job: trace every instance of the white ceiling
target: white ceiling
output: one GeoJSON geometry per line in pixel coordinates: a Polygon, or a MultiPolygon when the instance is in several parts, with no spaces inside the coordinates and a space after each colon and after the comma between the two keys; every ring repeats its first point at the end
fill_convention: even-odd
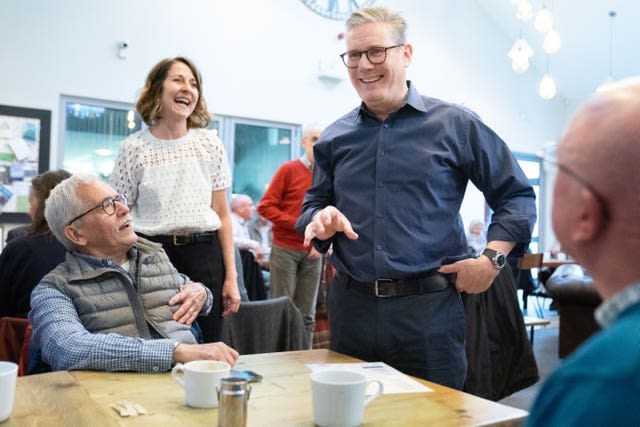
{"type": "MultiPolygon", "coordinates": [[[[534,7],[534,19],[527,22],[520,21],[515,17],[516,5],[510,0],[476,0],[479,4],[513,42],[518,38],[521,32],[535,51],[532,61],[532,66],[526,73],[537,73],[541,76],[547,71],[547,55],[542,48],[543,35],[537,32],[533,25],[535,14],[545,3],[555,17],[556,29],[562,38],[562,48],[554,55],[550,56],[549,71],[556,83],[558,94],[570,103],[583,102],[609,75],[609,51],[611,28],[610,10],[614,10],[617,14],[613,22],[612,73],[616,80],[640,74],[640,0],[530,0],[534,7]]],[[[507,57],[505,52],[504,61],[510,61],[507,57]]]]}

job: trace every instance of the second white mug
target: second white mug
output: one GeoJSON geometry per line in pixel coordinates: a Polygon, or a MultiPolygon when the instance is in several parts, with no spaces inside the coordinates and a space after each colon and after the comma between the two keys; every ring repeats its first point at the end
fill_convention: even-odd
{"type": "Polygon", "coordinates": [[[188,406],[200,408],[214,408],[218,406],[217,386],[219,388],[221,379],[229,376],[231,367],[228,363],[219,361],[200,360],[188,362],[184,364],[177,363],[171,371],[172,378],[185,389],[185,402],[188,406]]]}
{"type": "Polygon", "coordinates": [[[317,426],[326,427],[345,427],[356,426],[362,423],[364,415],[364,407],[380,396],[383,392],[383,384],[377,380],[367,381],[363,374],[355,372],[340,370],[323,370],[311,374],[311,380],[314,422],[317,426]],[[372,394],[366,396],[367,387],[371,384],[376,384],[376,391],[372,394]]]}
{"type": "Polygon", "coordinates": [[[18,369],[18,365],[12,362],[2,361],[0,363],[0,423],[10,417],[12,411],[14,402],[17,376],[18,369]]]}

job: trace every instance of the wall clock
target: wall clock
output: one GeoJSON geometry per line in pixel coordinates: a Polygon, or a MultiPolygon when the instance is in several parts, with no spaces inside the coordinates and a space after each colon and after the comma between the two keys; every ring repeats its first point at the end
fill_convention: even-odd
{"type": "Polygon", "coordinates": [[[374,3],[375,0],[299,0],[304,4],[312,11],[326,18],[343,21],[347,19],[354,10],[370,6],[374,3]]]}

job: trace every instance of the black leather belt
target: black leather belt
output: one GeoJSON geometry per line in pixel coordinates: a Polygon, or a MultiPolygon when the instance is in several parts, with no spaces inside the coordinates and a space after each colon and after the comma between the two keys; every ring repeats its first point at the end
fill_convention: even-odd
{"type": "Polygon", "coordinates": [[[161,235],[149,236],[139,233],[139,235],[149,240],[167,245],[180,246],[187,245],[191,245],[199,243],[209,243],[214,241],[217,236],[217,231],[210,231],[208,232],[184,235],[161,235]]]}
{"type": "Polygon", "coordinates": [[[415,295],[428,293],[441,292],[451,285],[455,285],[456,274],[444,274],[433,271],[425,274],[403,279],[379,279],[372,282],[361,282],[349,277],[346,282],[348,288],[354,289],[371,296],[382,297],[391,297],[415,295]]]}

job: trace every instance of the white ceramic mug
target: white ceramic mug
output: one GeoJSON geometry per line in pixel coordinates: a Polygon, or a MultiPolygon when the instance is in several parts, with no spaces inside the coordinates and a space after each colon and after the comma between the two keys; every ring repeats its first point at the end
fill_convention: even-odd
{"type": "Polygon", "coordinates": [[[363,374],[355,372],[340,370],[324,370],[311,373],[311,380],[314,422],[317,426],[326,427],[345,427],[356,426],[362,423],[364,414],[364,407],[380,396],[383,392],[383,384],[377,380],[367,381],[363,374]],[[371,384],[377,384],[376,390],[373,394],[366,396],[367,387],[371,384]]]}
{"type": "Polygon", "coordinates": [[[18,365],[12,362],[0,361],[0,422],[6,420],[11,414],[15,396],[16,382],[18,369],[18,365]]]}
{"type": "Polygon", "coordinates": [[[228,363],[219,361],[200,360],[188,362],[184,364],[177,363],[171,371],[171,377],[185,389],[185,402],[188,406],[200,408],[214,408],[218,406],[218,400],[217,389],[220,385],[221,379],[229,376],[231,367],[228,363]]]}

